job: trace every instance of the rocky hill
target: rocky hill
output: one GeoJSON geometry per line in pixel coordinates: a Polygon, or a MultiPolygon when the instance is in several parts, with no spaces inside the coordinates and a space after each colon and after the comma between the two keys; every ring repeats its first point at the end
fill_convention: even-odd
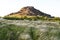
{"type": "Polygon", "coordinates": [[[31,6],[26,6],[28,7],[23,7],[22,9],[17,12],[9,14],[8,16],[11,15],[9,16],[14,15],[19,15],[19,16],[23,15],[30,16],[39,16],[37,15],[41,16],[45,16],[50,17],[52,16],[48,14],[42,12],[37,9],[35,9],[35,8],[31,6]]]}

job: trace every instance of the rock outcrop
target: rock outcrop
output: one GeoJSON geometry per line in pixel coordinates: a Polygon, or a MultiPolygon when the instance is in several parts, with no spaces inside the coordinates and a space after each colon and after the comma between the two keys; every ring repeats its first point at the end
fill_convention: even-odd
{"type": "Polygon", "coordinates": [[[10,15],[24,15],[31,16],[35,16],[39,15],[40,16],[44,16],[51,17],[51,15],[44,13],[38,10],[31,6],[26,6],[28,7],[23,7],[22,9],[17,12],[9,14],[10,15]]]}

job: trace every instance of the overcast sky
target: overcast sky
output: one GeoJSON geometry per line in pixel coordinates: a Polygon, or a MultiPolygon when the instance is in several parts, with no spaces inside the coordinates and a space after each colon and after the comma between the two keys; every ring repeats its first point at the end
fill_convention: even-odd
{"type": "Polygon", "coordinates": [[[0,16],[4,16],[13,12],[15,12],[19,11],[22,7],[27,6],[33,6],[37,9],[38,9],[43,12],[49,14],[53,16],[59,16],[60,18],[60,0],[0,0],[0,16]]]}

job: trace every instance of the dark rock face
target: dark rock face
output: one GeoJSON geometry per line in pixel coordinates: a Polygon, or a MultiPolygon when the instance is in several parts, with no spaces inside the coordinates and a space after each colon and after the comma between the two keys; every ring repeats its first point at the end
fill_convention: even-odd
{"type": "Polygon", "coordinates": [[[26,6],[28,7],[23,7],[22,9],[15,13],[11,13],[10,15],[19,14],[20,15],[24,15],[35,16],[39,15],[40,16],[44,16],[51,17],[51,15],[44,13],[38,10],[31,6],[26,6]]]}

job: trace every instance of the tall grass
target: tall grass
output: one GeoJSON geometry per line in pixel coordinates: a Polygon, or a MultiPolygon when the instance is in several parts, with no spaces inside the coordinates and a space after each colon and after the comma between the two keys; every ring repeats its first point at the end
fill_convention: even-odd
{"type": "Polygon", "coordinates": [[[0,40],[18,40],[18,39],[20,35],[24,30],[26,28],[22,27],[19,27],[15,25],[9,24],[11,25],[7,25],[5,26],[0,28],[0,40]]]}
{"type": "MultiPolygon", "coordinates": [[[[50,25],[49,27],[43,28],[40,27],[40,28],[36,28],[36,27],[30,27],[28,26],[27,28],[26,26],[18,26],[13,24],[6,24],[6,23],[2,23],[0,22],[0,40],[60,40],[60,26],[59,27],[51,27],[50,25]],[[29,35],[30,39],[22,39],[21,36],[25,35],[26,38],[26,34],[28,34],[29,35]],[[5,24],[4,26],[1,25],[5,24]],[[40,29],[43,29],[43,30],[40,29]],[[21,34],[23,34],[21,35],[21,34]],[[28,30],[27,30],[28,29],[28,30]],[[44,30],[44,31],[43,31],[44,30]]],[[[23,38],[25,38],[23,37],[23,38]]]]}

